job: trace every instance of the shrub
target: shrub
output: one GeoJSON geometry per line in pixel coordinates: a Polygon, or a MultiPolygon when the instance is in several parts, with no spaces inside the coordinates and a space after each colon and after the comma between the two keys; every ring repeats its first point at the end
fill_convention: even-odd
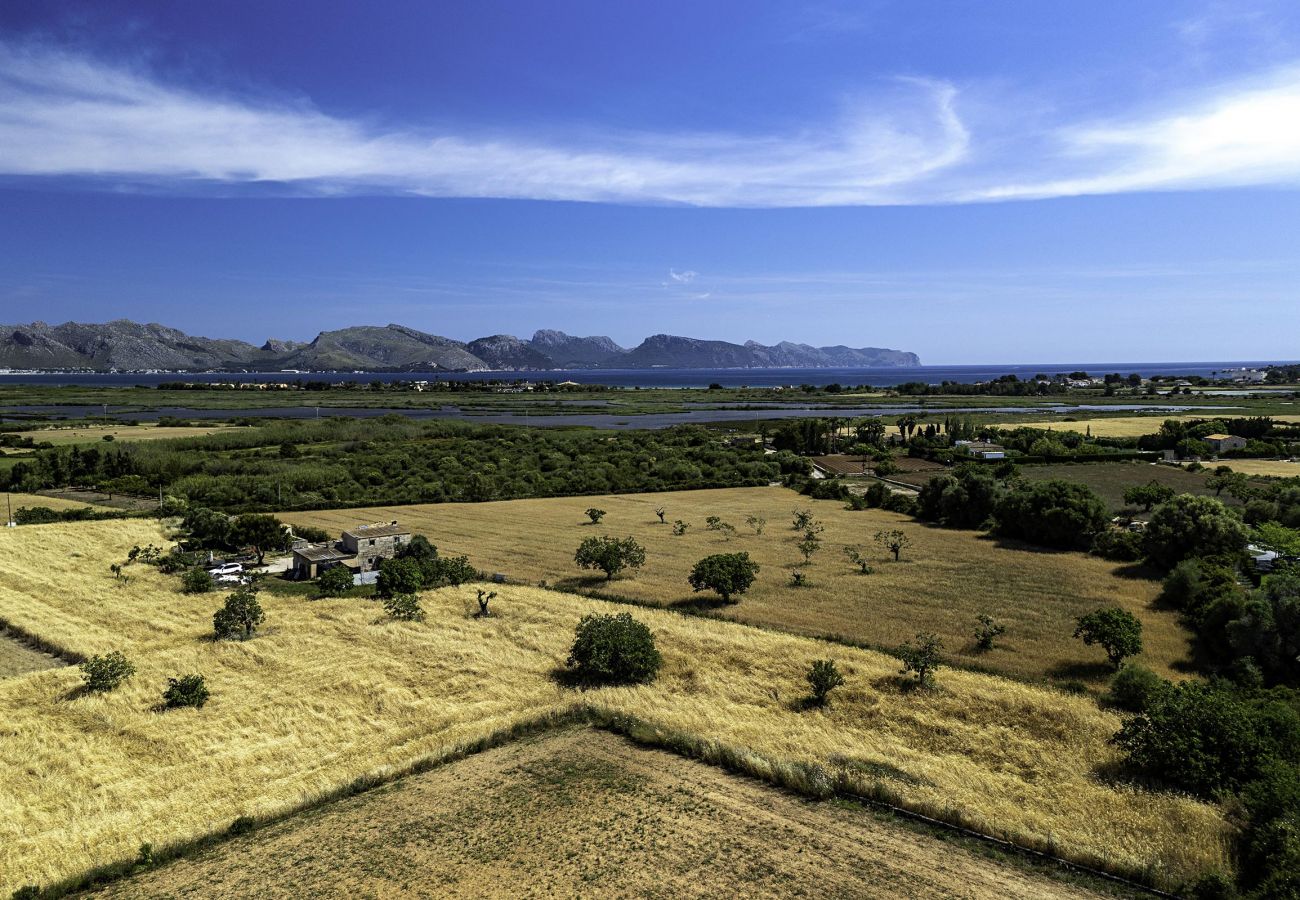
{"type": "Polygon", "coordinates": [[[812,511],[808,509],[795,509],[792,514],[792,530],[799,531],[806,531],[810,530],[815,521],[812,511]]]}
{"type": "Polygon", "coordinates": [[[756,534],[761,535],[763,532],[767,521],[764,517],[756,515],[748,515],[745,520],[746,523],[756,534]]]}
{"type": "Polygon", "coordinates": [[[135,669],[121,651],[112,651],[103,656],[93,655],[80,664],[85,690],[93,692],[106,692],[114,690],[125,680],[135,674],[135,669]]]}
{"type": "Polygon", "coordinates": [[[208,593],[214,590],[216,585],[215,579],[204,568],[194,568],[185,572],[181,578],[183,592],[187,594],[199,594],[208,593]]]}
{"type": "Polygon", "coordinates": [[[825,705],[831,690],[844,684],[844,678],[835,665],[834,660],[818,660],[813,662],[806,677],[811,690],[811,698],[813,703],[819,706],[825,705]]]}
{"type": "Polygon", "coordinates": [[[1181,495],[1156,508],[1144,532],[1143,547],[1146,556],[1152,563],[1165,569],[1171,568],[1183,559],[1194,557],[1232,556],[1240,553],[1247,543],[1246,527],[1220,502],[1210,497],[1181,495]]]}
{"type": "Polygon", "coordinates": [[[672,527],[672,532],[674,536],[680,536],[684,535],[691,525],[683,520],[675,520],[672,527]]]}
{"type": "Polygon", "coordinates": [[[1123,502],[1130,506],[1140,506],[1146,511],[1150,511],[1154,506],[1170,501],[1176,494],[1174,489],[1157,481],[1153,480],[1144,485],[1134,486],[1126,489],[1123,493],[1123,502]]]}
{"type": "Polygon", "coordinates": [[[574,560],[582,569],[598,569],[604,572],[607,580],[627,568],[638,569],[645,563],[645,551],[643,546],[630,536],[622,539],[604,536],[586,538],[576,550],[574,560]]]}
{"type": "Polygon", "coordinates": [[[981,651],[993,650],[995,639],[1005,633],[1007,627],[996,621],[990,614],[983,613],[978,616],[978,623],[974,635],[976,642],[976,648],[981,651]]]}
{"type": "Polygon", "coordinates": [[[204,677],[200,674],[192,674],[168,679],[168,685],[163,694],[164,705],[168,708],[190,707],[201,708],[205,705],[210,696],[204,677]]]}
{"type": "Polygon", "coordinates": [[[1133,562],[1141,559],[1143,555],[1143,539],[1141,533],[1115,528],[1108,528],[1097,533],[1093,540],[1090,552],[1105,559],[1118,562],[1133,562]]]}
{"type": "Polygon", "coordinates": [[[316,526],[304,525],[295,525],[292,530],[294,535],[298,538],[313,543],[323,543],[330,540],[330,534],[325,530],[316,526]]]}
{"type": "Polygon", "coordinates": [[[799,552],[803,555],[805,564],[810,564],[812,556],[820,549],[821,542],[815,533],[809,532],[805,534],[805,538],[796,545],[799,552]]]}
{"type": "Polygon", "coordinates": [[[632,618],[628,612],[619,614],[587,615],[580,620],[575,632],[575,639],[566,662],[567,667],[583,682],[607,684],[644,683],[654,680],[663,660],[655,645],[654,637],[648,627],[632,618]]]}
{"type": "Polygon", "coordinates": [[[481,578],[481,573],[472,566],[466,556],[442,557],[422,562],[420,566],[423,579],[423,587],[430,588],[452,585],[457,586],[481,578]]]}
{"type": "Polygon", "coordinates": [[[1258,775],[1262,762],[1270,755],[1270,740],[1250,706],[1224,689],[1200,682],[1192,681],[1176,684],[1154,695],[1145,711],[1126,720],[1113,741],[1124,751],[1128,765],[1139,775],[1212,799],[1222,790],[1237,790],[1258,775]]]}
{"type": "Polygon", "coordinates": [[[942,663],[941,653],[943,648],[941,640],[933,633],[922,632],[917,634],[914,639],[906,642],[898,648],[897,654],[904,664],[900,674],[914,673],[919,687],[932,685],[935,674],[942,663]]]}
{"type": "Polygon", "coordinates": [[[1104,501],[1086,485],[1059,479],[1018,485],[997,503],[994,513],[997,534],[1047,546],[1064,549],[1084,549],[1091,545],[1093,535],[1105,529],[1108,524],[1108,512],[1104,501]]]}
{"type": "Polygon", "coordinates": [[[350,592],[354,585],[353,575],[350,569],[342,565],[336,565],[327,569],[320,574],[316,583],[317,592],[320,597],[338,597],[343,596],[350,592]]]}
{"type": "Polygon", "coordinates": [[[585,512],[589,519],[591,524],[598,524],[607,513],[603,510],[592,507],[587,509],[585,512]]]}
{"type": "Polygon", "coordinates": [[[805,587],[810,585],[806,573],[802,571],[796,570],[791,572],[791,587],[805,587]]]}
{"type": "Polygon", "coordinates": [[[222,608],[214,613],[213,620],[214,631],[218,639],[228,639],[242,636],[244,640],[250,639],[256,629],[264,621],[264,613],[254,591],[248,588],[241,588],[228,596],[222,608]]]}
{"type": "Polygon", "coordinates": [[[418,621],[423,619],[424,615],[418,596],[414,593],[398,593],[384,599],[383,604],[386,611],[392,619],[402,621],[418,621]]]}
{"type": "Polygon", "coordinates": [[[1140,653],[1142,649],[1142,623],[1131,613],[1119,606],[1098,609],[1077,619],[1074,637],[1081,638],[1086,645],[1099,644],[1105,651],[1112,665],[1118,669],[1125,658],[1140,653]]]}
{"type": "Polygon", "coordinates": [[[859,567],[860,574],[866,575],[871,573],[873,569],[862,547],[858,546],[844,546],[843,551],[850,562],[859,567]]]}
{"type": "Polygon", "coordinates": [[[687,579],[694,591],[712,590],[719,594],[724,602],[730,602],[733,595],[745,594],[756,578],[759,570],[759,565],[751,560],[747,552],[711,555],[698,561],[687,579]]]}
{"type": "Polygon", "coordinates": [[[1121,667],[1111,680],[1107,699],[1112,705],[1131,712],[1144,712],[1160,691],[1168,687],[1168,683],[1149,669],[1136,663],[1127,663],[1121,667]]]}

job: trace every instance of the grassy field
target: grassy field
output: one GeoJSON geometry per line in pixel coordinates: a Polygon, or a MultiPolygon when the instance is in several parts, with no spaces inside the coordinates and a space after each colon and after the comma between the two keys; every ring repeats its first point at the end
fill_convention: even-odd
{"type": "Polygon", "coordinates": [[[1085,898],[1099,895],[878,820],[863,810],[801,801],[789,793],[585,727],[520,741],[322,808],[115,885],[95,896],[110,898],[220,897],[235,900],[274,897],[481,897],[499,894],[503,885],[543,887],[549,896],[721,897],[728,896],[842,897],[1085,898]]]}
{"type": "MultiPolygon", "coordinates": [[[[57,496],[49,496],[38,494],[14,493],[8,493],[0,496],[0,503],[4,503],[6,498],[15,511],[22,507],[32,508],[39,507],[45,507],[56,511],[89,507],[100,508],[99,504],[57,496]]],[[[7,507],[0,507],[0,516],[5,514],[7,507]]]]}
{"type": "Polygon", "coordinates": [[[20,436],[29,437],[38,442],[48,442],[57,446],[103,442],[107,436],[116,441],[134,442],[176,438],[187,438],[200,437],[215,433],[230,426],[220,424],[197,426],[160,427],[152,423],[143,423],[135,426],[95,425],[74,427],[58,426],[21,432],[20,436]]]}
{"type": "Polygon", "coordinates": [[[1269,476],[1285,478],[1291,478],[1300,477],[1300,462],[1285,460],[1242,459],[1220,459],[1210,465],[1214,466],[1225,465],[1237,472],[1252,476],[1269,476]]]}
{"type": "MultiPolygon", "coordinates": [[[[1083,483],[1099,494],[1112,509],[1122,509],[1125,505],[1122,498],[1125,489],[1154,481],[1167,486],[1180,493],[1213,496],[1215,492],[1206,486],[1207,471],[1189,472],[1172,466],[1138,462],[1106,462],[1102,463],[1061,463],[1022,466],[1019,471],[1025,478],[1035,481],[1059,479],[1083,483]]],[[[1229,505],[1238,502],[1226,494],[1218,498],[1229,505]]]]}
{"type": "MultiPolygon", "coordinates": [[[[1092,435],[1098,437],[1136,437],[1159,432],[1162,423],[1167,419],[1203,419],[1216,415],[1215,410],[1206,410],[1201,414],[1192,416],[1184,415],[1171,415],[1155,413],[1143,416],[1119,416],[1065,420],[1048,418],[1023,420],[1012,422],[996,422],[998,427],[1010,429],[1019,427],[1048,428],[1055,430],[1070,430],[1084,433],[1090,430],[1092,435]]],[[[1252,410],[1238,411],[1224,409],[1219,415],[1232,417],[1255,414],[1252,410]]],[[[1275,420],[1286,422],[1300,422],[1300,415],[1272,415],[1275,420]]]]}
{"type": "Polygon", "coordinates": [[[1171,884],[1209,866],[1226,866],[1229,829],[1219,808],[1183,797],[1152,793],[1109,780],[1117,751],[1107,742],[1120,722],[1089,699],[975,672],[944,671],[936,691],[908,691],[900,684],[894,657],[650,608],[636,614],[654,630],[666,663],[654,685],[574,691],[554,677],[583,613],[625,608],[555,591],[501,585],[492,619],[473,619],[474,585],[424,594],[427,622],[393,623],[370,601],[265,597],[266,625],[252,642],[212,642],[208,637],[217,597],[179,595],[176,580],[136,565],[124,586],[106,571],[131,545],[159,540],[155,524],[131,519],[0,530],[0,616],[57,647],[85,654],[121,649],[133,660],[138,674],[114,694],[81,696],[74,668],[39,672],[0,681],[0,892],[58,881],[97,866],[132,860],[145,840],[159,848],[225,830],[237,816],[272,816],[333,796],[360,778],[389,776],[472,749],[519,727],[581,709],[639,734],[784,784],[833,788],[890,797],[897,803],[1031,846],[1171,884]],[[834,656],[848,681],[826,710],[803,710],[804,674],[814,658],[834,656]],[[213,695],[203,710],[160,711],[156,706],[167,676],[203,672],[213,695]]]}
{"type": "Polygon", "coordinates": [[[65,665],[63,661],[51,655],[31,647],[21,640],[8,633],[4,628],[0,626],[0,679],[29,672],[58,667],[65,665]]]}
{"type": "Polygon", "coordinates": [[[746,551],[762,566],[758,581],[739,603],[716,610],[729,618],[800,634],[835,635],[876,646],[894,647],[922,630],[939,633],[949,651],[964,661],[1022,677],[1080,679],[1099,686],[1110,674],[1101,653],[1072,639],[1075,618],[1102,605],[1121,604],[1144,621],[1146,649],[1141,662],[1169,676],[1188,654],[1188,636],[1174,613],[1151,608],[1160,586],[1152,580],[1122,575],[1122,566],[1082,554],[1051,552],[996,541],[977,533],[928,527],[902,515],[876,510],[850,512],[838,501],[812,501],[784,488],[744,488],[684,492],[306,512],[283,515],[288,522],[318,524],[336,534],[357,523],[396,520],[429,537],[445,554],[467,554],[475,567],[517,580],[628,598],[650,605],[694,605],[706,596],[692,593],[686,579],[695,561],[710,553],[746,551]],[[647,563],[641,571],[606,584],[601,574],[584,574],[573,562],[573,553],[584,537],[601,534],[633,536],[647,547],[647,563]],[[803,560],[795,546],[801,536],[791,529],[791,510],[809,507],[824,524],[823,547],[807,570],[812,587],[791,587],[791,570],[803,560]],[[978,655],[970,645],[978,614],[991,612],[1008,626],[1008,633],[995,650],[978,655]],[[896,564],[872,540],[877,530],[902,528],[913,543],[896,564]],[[863,545],[876,570],[865,577],[843,556],[843,546],[863,545]],[[729,540],[704,528],[707,515],[718,515],[740,532],[729,540]],[[657,506],[665,507],[668,522],[680,518],[693,524],[680,538],[655,518],[657,506]],[[600,526],[587,525],[583,511],[592,506],[608,510],[600,526]],[[744,523],[749,514],[767,518],[764,534],[758,536],[744,523]]]}

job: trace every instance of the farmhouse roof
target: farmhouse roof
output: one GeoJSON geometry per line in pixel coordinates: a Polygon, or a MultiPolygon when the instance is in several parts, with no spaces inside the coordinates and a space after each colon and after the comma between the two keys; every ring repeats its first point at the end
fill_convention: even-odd
{"type": "Polygon", "coordinates": [[[1230,439],[1233,436],[1226,434],[1211,434],[1206,436],[1206,440],[1213,440],[1218,441],[1230,439]]]}
{"type": "Polygon", "coordinates": [[[409,529],[399,526],[396,521],[389,523],[378,523],[370,525],[358,526],[342,533],[357,539],[369,539],[410,534],[409,529]]]}
{"type": "Polygon", "coordinates": [[[352,554],[342,551],[331,545],[314,545],[295,549],[294,555],[312,563],[331,562],[351,558],[352,554]]]}

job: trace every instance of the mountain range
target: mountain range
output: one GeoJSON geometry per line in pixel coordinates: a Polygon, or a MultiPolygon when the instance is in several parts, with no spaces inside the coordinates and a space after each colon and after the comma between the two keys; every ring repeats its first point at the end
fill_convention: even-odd
{"type": "Polygon", "coordinates": [[[648,338],[635,348],[624,348],[605,336],[576,337],[554,330],[538,330],[529,340],[503,334],[479,338],[467,343],[398,325],[352,327],[322,332],[309,343],[272,339],[259,346],[244,341],[198,337],[161,325],[119,320],[103,324],[66,323],[52,326],[42,322],[0,327],[0,368],[21,369],[160,370],[183,371],[223,370],[378,371],[508,371],[586,368],[636,368],[901,367],[921,364],[915,353],[882,348],[818,347],[788,342],[767,346],[751,341],[741,344],[660,334],[648,338]]]}

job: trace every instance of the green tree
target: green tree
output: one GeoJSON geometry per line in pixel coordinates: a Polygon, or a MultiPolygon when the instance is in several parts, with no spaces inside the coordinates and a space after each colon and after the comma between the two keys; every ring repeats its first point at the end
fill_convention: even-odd
{"type": "Polygon", "coordinates": [[[918,686],[929,686],[933,684],[935,674],[942,664],[943,642],[933,633],[921,632],[898,648],[897,654],[903,664],[900,674],[914,673],[918,686]]]}
{"type": "Polygon", "coordinates": [[[815,520],[811,509],[795,509],[792,514],[792,530],[799,531],[807,531],[811,529],[815,520]]]}
{"type": "Polygon", "coordinates": [[[767,521],[764,517],[756,515],[748,515],[745,520],[746,523],[756,534],[761,535],[763,532],[767,521]]]}
{"type": "Polygon", "coordinates": [[[320,597],[340,597],[346,595],[354,586],[353,575],[350,569],[342,565],[335,565],[322,572],[317,579],[316,584],[317,592],[320,597]]]}
{"type": "Polygon", "coordinates": [[[438,558],[438,549],[424,535],[416,534],[405,544],[396,551],[395,558],[412,560],[419,563],[438,558]]]}
{"type": "Polygon", "coordinates": [[[811,701],[818,706],[823,706],[827,703],[829,693],[834,689],[843,685],[845,680],[842,674],[837,668],[833,660],[817,660],[813,662],[806,676],[811,690],[811,701]]]}
{"type": "Polygon", "coordinates": [[[1134,615],[1121,607],[1109,607],[1098,609],[1077,619],[1074,637],[1082,639],[1085,645],[1099,644],[1105,651],[1112,665],[1118,669],[1125,658],[1139,654],[1142,649],[1142,624],[1134,615]]]}
{"type": "Polygon", "coordinates": [[[1155,506],[1168,501],[1176,495],[1174,489],[1157,481],[1153,480],[1146,484],[1129,487],[1123,492],[1123,502],[1130,506],[1139,506],[1148,512],[1155,506]]]}
{"type": "Polygon", "coordinates": [[[910,539],[903,531],[896,529],[878,531],[873,538],[875,542],[891,552],[895,561],[899,561],[901,552],[912,544],[910,539]]]}
{"type": "Polygon", "coordinates": [[[802,540],[796,545],[799,552],[803,555],[805,564],[810,564],[812,556],[820,549],[821,545],[820,539],[814,532],[807,532],[802,540]]]}
{"type": "Polygon", "coordinates": [[[195,568],[187,570],[181,577],[182,592],[188,594],[199,594],[208,593],[215,589],[216,582],[212,575],[203,568],[195,568]]]}
{"type": "Polygon", "coordinates": [[[166,708],[174,708],[187,707],[202,708],[210,698],[210,693],[206,685],[204,677],[200,674],[192,674],[174,678],[169,678],[167,687],[163,693],[163,701],[166,708]]]}
{"type": "Polygon", "coordinates": [[[605,573],[606,580],[610,580],[625,569],[639,569],[645,562],[645,551],[643,546],[630,536],[624,539],[602,536],[585,538],[575,552],[575,561],[582,569],[599,569],[605,573]]]}
{"type": "Polygon", "coordinates": [[[594,507],[586,509],[585,513],[590,520],[590,524],[599,524],[600,522],[607,513],[603,510],[594,507]]]}
{"type": "Polygon", "coordinates": [[[402,594],[414,594],[424,587],[425,577],[420,565],[414,559],[399,559],[395,558],[382,560],[379,566],[376,591],[381,598],[387,598],[402,594]]]}
{"type": "Polygon", "coordinates": [[[255,591],[247,587],[242,587],[228,596],[222,608],[214,612],[213,621],[214,631],[218,639],[227,639],[241,636],[245,640],[250,639],[256,629],[264,620],[264,612],[257,598],[255,591]]]}
{"type": "Polygon", "coordinates": [[[383,604],[386,611],[392,619],[402,621],[418,621],[424,619],[424,613],[418,597],[415,593],[395,593],[385,598],[383,604]]]}
{"type": "Polygon", "coordinates": [[[565,665],[583,682],[609,684],[644,683],[653,681],[663,661],[650,629],[627,613],[583,616],[575,630],[575,638],[565,665]]]}
{"type": "Polygon", "coordinates": [[[292,534],[286,526],[272,515],[251,513],[238,516],[232,521],[229,539],[234,546],[251,546],[257,555],[257,565],[262,566],[267,551],[288,549],[292,541],[292,534]]]}
{"type": "Polygon", "coordinates": [[[1092,544],[1093,536],[1108,527],[1109,515],[1105,502],[1085,484],[1061,480],[1018,484],[998,501],[994,514],[997,534],[1046,546],[1064,549],[1086,549],[1092,544]]]}
{"type": "Polygon", "coordinates": [[[672,532],[674,536],[681,536],[685,534],[690,527],[689,523],[679,519],[673,523],[672,532]]]}
{"type": "Polygon", "coordinates": [[[696,563],[688,577],[688,581],[694,591],[712,590],[719,594],[724,602],[731,602],[733,596],[744,594],[752,585],[759,571],[759,565],[751,560],[747,552],[725,554],[716,554],[705,557],[696,563]]]}
{"type": "Polygon", "coordinates": [[[1181,560],[1193,557],[1233,556],[1240,553],[1247,543],[1247,533],[1244,525],[1220,502],[1212,498],[1183,494],[1156,508],[1143,534],[1143,548],[1148,561],[1164,569],[1170,569],[1181,560]]]}
{"type": "Polygon", "coordinates": [[[85,690],[92,692],[108,692],[114,690],[125,680],[135,674],[134,667],[121,651],[112,651],[102,656],[94,654],[80,664],[85,690]]]}
{"type": "Polygon", "coordinates": [[[1292,569],[1266,577],[1258,590],[1251,593],[1240,616],[1227,624],[1228,642],[1237,655],[1250,657],[1259,665],[1270,683],[1300,685],[1300,573],[1292,569]]]}

